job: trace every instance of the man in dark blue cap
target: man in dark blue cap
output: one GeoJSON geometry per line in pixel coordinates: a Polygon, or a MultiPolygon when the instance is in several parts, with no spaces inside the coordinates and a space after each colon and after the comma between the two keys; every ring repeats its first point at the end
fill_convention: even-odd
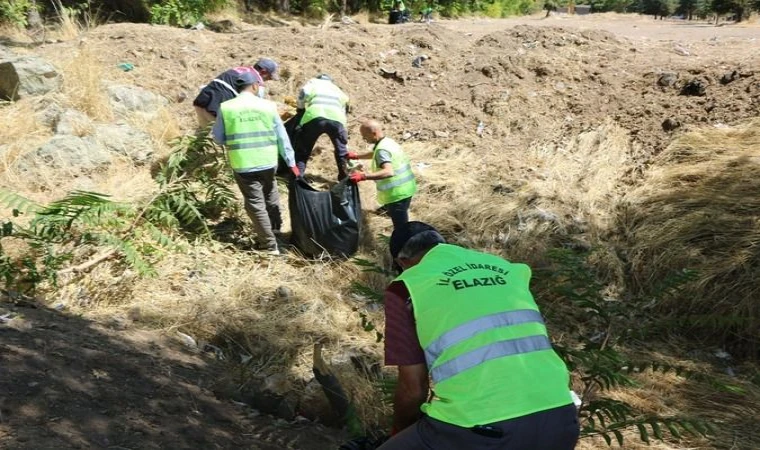
{"type": "Polygon", "coordinates": [[[263,82],[269,80],[279,80],[278,64],[269,58],[261,58],[252,66],[241,66],[230,69],[220,74],[205,86],[201,90],[193,102],[198,119],[199,127],[204,128],[215,121],[221,103],[237,96],[237,91],[234,84],[238,76],[243,73],[250,73],[257,79],[259,88],[256,94],[264,98],[263,82]]]}
{"type": "Polygon", "coordinates": [[[379,450],[477,450],[484,449],[525,450],[573,450],[579,435],[577,414],[569,388],[569,375],[566,366],[552,348],[543,319],[529,289],[531,271],[528,265],[510,262],[497,256],[448,244],[435,228],[422,222],[411,222],[393,231],[390,242],[391,254],[402,272],[388,287],[384,296],[386,318],[385,339],[385,364],[398,366],[398,380],[395,392],[392,436],[379,450]]]}

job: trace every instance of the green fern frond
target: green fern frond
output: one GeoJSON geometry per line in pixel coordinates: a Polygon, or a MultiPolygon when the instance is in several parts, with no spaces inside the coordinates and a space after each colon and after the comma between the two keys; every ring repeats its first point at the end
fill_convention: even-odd
{"type": "Polygon", "coordinates": [[[1,188],[0,189],[0,204],[23,213],[33,213],[43,208],[42,206],[35,202],[11,191],[1,188]]]}
{"type": "Polygon", "coordinates": [[[100,237],[101,241],[122,254],[126,262],[141,275],[146,276],[155,276],[157,273],[151,264],[142,257],[142,253],[137,249],[133,243],[111,234],[106,234],[101,236],[100,237]]]}

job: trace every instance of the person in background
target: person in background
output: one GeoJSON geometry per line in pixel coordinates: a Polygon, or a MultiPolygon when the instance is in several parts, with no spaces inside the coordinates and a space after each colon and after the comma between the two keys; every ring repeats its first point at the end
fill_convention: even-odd
{"type": "Polygon", "coordinates": [[[235,179],[244,197],[245,209],[253,223],[257,241],[256,248],[272,255],[280,255],[276,236],[279,232],[282,222],[279,198],[275,177],[278,161],[278,152],[296,177],[301,176],[295,163],[292,147],[274,102],[256,96],[260,81],[253,73],[243,72],[234,80],[234,85],[239,95],[222,103],[212,131],[213,138],[218,143],[225,145],[230,165],[234,172],[235,179]]]}
{"type": "Polygon", "coordinates": [[[385,364],[398,366],[398,379],[395,391],[392,436],[379,450],[468,450],[491,449],[516,450],[573,450],[580,433],[576,410],[569,387],[569,370],[553,349],[542,317],[529,288],[531,269],[525,264],[513,263],[497,256],[448,244],[435,228],[422,222],[409,222],[405,227],[394,230],[390,240],[390,253],[401,268],[401,273],[386,289],[384,298],[386,317],[385,340],[385,364]],[[434,384],[429,397],[429,379],[434,384]]]}
{"type": "Polygon", "coordinates": [[[234,82],[241,73],[250,73],[257,79],[259,88],[257,94],[263,98],[265,91],[263,85],[263,81],[279,79],[277,63],[271,59],[261,58],[252,66],[241,66],[230,69],[220,74],[201,89],[199,93],[193,101],[193,105],[197,115],[199,128],[203,129],[216,120],[221,103],[237,96],[239,92],[235,89],[234,82]]]}
{"type": "Polygon", "coordinates": [[[321,74],[306,82],[304,86],[300,89],[297,101],[297,115],[293,118],[299,121],[296,131],[295,157],[298,167],[303,175],[306,171],[306,166],[316,142],[321,135],[327,134],[332,141],[337,168],[339,181],[347,176],[346,162],[348,135],[346,130],[347,114],[350,110],[349,97],[337,86],[329,75],[321,74]]]}
{"type": "Polygon", "coordinates": [[[417,189],[416,180],[411,168],[410,161],[397,142],[385,135],[380,124],[375,120],[367,120],[360,125],[360,133],[365,141],[373,145],[372,151],[362,154],[347,152],[348,159],[371,159],[370,171],[357,170],[351,173],[350,177],[352,181],[358,183],[365,180],[374,180],[376,185],[378,202],[388,214],[392,221],[394,229],[404,226],[409,220],[408,212],[412,198],[417,189]]]}

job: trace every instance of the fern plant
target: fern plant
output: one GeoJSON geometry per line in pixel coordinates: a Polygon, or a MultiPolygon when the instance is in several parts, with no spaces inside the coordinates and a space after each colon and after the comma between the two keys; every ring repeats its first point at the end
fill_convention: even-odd
{"type": "Polygon", "coordinates": [[[235,213],[238,201],[230,187],[231,179],[223,149],[204,136],[188,136],[175,141],[173,152],[159,168],[155,177],[159,187],[156,195],[142,202],[133,203],[115,202],[106,195],[92,192],[75,191],[58,200],[46,205],[39,204],[7,190],[0,190],[0,203],[11,209],[14,218],[24,215],[31,216],[24,226],[12,220],[3,223],[0,238],[0,276],[8,289],[30,292],[44,279],[55,283],[59,274],[85,271],[103,261],[117,257],[142,275],[155,275],[153,264],[167,249],[179,249],[174,237],[184,235],[191,237],[207,236],[209,232],[208,223],[226,213],[235,213]],[[16,239],[24,244],[24,251],[14,257],[4,251],[2,244],[3,240],[16,239]],[[74,250],[101,251],[84,262],[77,265],[65,267],[73,258],[74,250]]]}
{"type": "MultiPolygon", "coordinates": [[[[648,312],[665,296],[674,294],[686,282],[695,276],[688,270],[669,278],[657,291],[661,297],[652,299],[647,302],[623,301],[606,297],[602,285],[587,262],[588,253],[576,253],[566,249],[554,249],[548,254],[555,263],[549,268],[537,271],[537,278],[541,286],[546,286],[546,294],[564,300],[543,306],[542,310],[550,322],[563,322],[574,334],[570,344],[554,342],[555,349],[581,384],[579,415],[582,437],[601,436],[610,446],[614,440],[621,446],[623,442],[623,430],[636,429],[641,440],[648,444],[652,438],[663,440],[667,434],[678,440],[682,434],[706,435],[713,429],[709,423],[689,417],[670,417],[642,414],[628,403],[610,398],[605,393],[616,387],[636,386],[632,373],[648,370],[663,372],[673,372],[684,377],[705,380],[708,376],[670,365],[656,362],[631,361],[621,350],[624,343],[645,337],[647,332],[654,329],[656,321],[648,312]]],[[[714,381],[714,386],[730,390],[733,388],[714,381]]]]}

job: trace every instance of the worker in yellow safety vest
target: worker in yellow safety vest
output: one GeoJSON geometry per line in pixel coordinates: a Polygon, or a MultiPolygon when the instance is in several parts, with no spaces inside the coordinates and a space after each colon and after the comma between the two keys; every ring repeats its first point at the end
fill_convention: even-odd
{"type": "Polygon", "coordinates": [[[234,173],[235,179],[244,197],[245,209],[253,223],[256,234],[256,248],[272,255],[280,255],[276,237],[282,224],[279,197],[275,175],[278,163],[278,151],[296,178],[300,175],[294,159],[293,150],[275,103],[256,96],[260,79],[247,71],[238,75],[234,82],[235,87],[239,94],[234,98],[221,103],[212,134],[216,142],[225,145],[230,165],[234,173]]]}
{"type": "Polygon", "coordinates": [[[373,180],[376,184],[378,202],[391,218],[394,229],[398,228],[406,224],[409,219],[408,212],[412,198],[417,189],[416,180],[409,159],[403,151],[398,143],[385,135],[380,124],[374,120],[365,120],[360,127],[360,133],[365,141],[373,145],[372,150],[366,153],[360,154],[353,152],[347,152],[348,159],[371,159],[370,172],[359,169],[351,173],[350,178],[356,183],[366,180],[373,180]]]}
{"type": "Polygon", "coordinates": [[[403,271],[385,291],[385,363],[398,366],[398,380],[395,392],[392,436],[379,450],[478,450],[482,449],[527,450],[573,450],[579,436],[577,412],[570,389],[568,368],[553,349],[541,314],[529,289],[531,270],[527,265],[511,262],[497,256],[448,244],[434,227],[420,222],[410,222],[404,227],[394,230],[390,240],[390,252],[403,271]]]}
{"type": "Polygon", "coordinates": [[[334,147],[334,154],[338,172],[338,180],[342,180],[347,176],[346,159],[348,136],[346,128],[347,114],[350,109],[348,95],[337,86],[329,75],[321,74],[306,82],[299,92],[297,103],[297,115],[293,118],[300,121],[296,128],[295,151],[295,159],[301,173],[305,174],[307,163],[311,156],[315,144],[319,137],[324,134],[328,135],[334,147]]]}

